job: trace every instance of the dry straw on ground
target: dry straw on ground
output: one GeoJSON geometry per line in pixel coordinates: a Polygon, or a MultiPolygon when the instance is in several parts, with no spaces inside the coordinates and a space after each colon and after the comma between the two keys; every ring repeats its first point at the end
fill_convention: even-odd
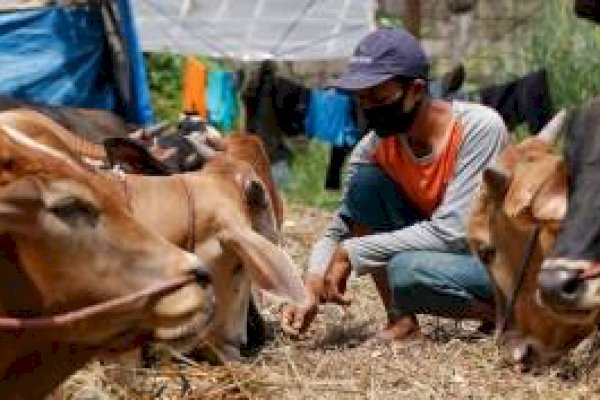
{"type": "MultiPolygon", "coordinates": [[[[335,306],[326,306],[317,318],[310,339],[294,341],[282,336],[277,327],[276,304],[264,310],[273,336],[268,345],[259,355],[245,363],[216,367],[188,362],[171,363],[156,369],[145,369],[123,365],[94,362],[71,378],[61,389],[61,396],[67,399],[289,399],[600,399],[600,372],[595,354],[584,345],[558,365],[528,374],[516,373],[505,361],[501,352],[490,337],[479,337],[473,324],[421,316],[425,338],[403,343],[367,347],[362,344],[384,321],[383,310],[369,281],[363,278],[353,280],[350,288],[356,297],[353,305],[346,309],[335,306]]],[[[305,264],[310,244],[327,223],[329,216],[324,211],[295,207],[289,211],[285,227],[285,248],[300,266],[305,264]]]]}

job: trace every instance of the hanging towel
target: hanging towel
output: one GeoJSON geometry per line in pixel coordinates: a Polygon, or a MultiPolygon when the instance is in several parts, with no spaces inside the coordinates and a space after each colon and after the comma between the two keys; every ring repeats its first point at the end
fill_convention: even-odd
{"type": "Polygon", "coordinates": [[[183,89],[182,110],[185,112],[193,112],[199,115],[205,120],[207,116],[206,103],[206,67],[192,55],[186,58],[183,81],[183,89]]]}
{"type": "Polygon", "coordinates": [[[306,131],[307,135],[326,142],[338,147],[355,144],[359,136],[354,117],[352,114],[352,104],[350,96],[336,89],[312,89],[305,124],[306,131]]]}
{"type": "Polygon", "coordinates": [[[238,118],[239,110],[236,92],[234,75],[232,72],[220,69],[209,71],[208,77],[207,96],[208,122],[224,133],[232,130],[238,118]]]}

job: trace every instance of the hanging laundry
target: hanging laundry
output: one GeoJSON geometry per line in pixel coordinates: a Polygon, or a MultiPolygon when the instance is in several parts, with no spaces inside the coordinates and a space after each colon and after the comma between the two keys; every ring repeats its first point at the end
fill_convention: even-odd
{"type": "Polygon", "coordinates": [[[497,110],[504,120],[509,130],[511,130],[521,123],[527,123],[531,132],[536,133],[549,121],[552,115],[552,105],[548,86],[548,82],[546,70],[542,70],[530,73],[509,83],[487,87],[481,90],[481,103],[489,106],[497,110]]]}
{"type": "Polygon", "coordinates": [[[242,96],[244,102],[246,115],[247,130],[252,133],[260,137],[265,145],[267,152],[272,163],[288,159],[291,153],[284,141],[285,131],[284,131],[277,115],[275,98],[277,94],[275,83],[275,64],[271,61],[264,61],[257,70],[248,77],[242,96]]]}
{"type": "Polygon", "coordinates": [[[219,130],[223,132],[227,132],[232,131],[239,116],[239,110],[235,85],[234,73],[220,69],[216,69],[209,72],[208,77],[207,96],[208,122],[213,125],[219,130]]]}
{"type": "Polygon", "coordinates": [[[281,77],[276,77],[274,81],[275,99],[275,109],[278,122],[281,127],[287,136],[295,136],[304,134],[304,122],[306,117],[310,95],[310,89],[289,79],[281,77]]]}
{"type": "Polygon", "coordinates": [[[193,112],[199,115],[205,120],[207,116],[206,103],[206,77],[207,73],[205,65],[192,56],[187,57],[184,69],[183,84],[182,109],[185,112],[193,112]]]}
{"type": "MultiPolygon", "coordinates": [[[[341,146],[331,146],[330,152],[329,163],[327,169],[325,181],[325,189],[333,190],[337,190],[341,189],[342,173],[343,166],[347,157],[350,153],[354,146],[354,144],[345,144],[341,146]]],[[[368,124],[355,98],[351,98],[351,105],[352,115],[356,123],[358,135],[358,139],[362,138],[368,131],[368,124]]]]}
{"type": "Polygon", "coordinates": [[[352,114],[352,100],[350,96],[336,89],[312,89],[305,124],[306,132],[308,136],[330,143],[335,146],[339,147],[355,144],[359,136],[354,116],[352,114]]]}

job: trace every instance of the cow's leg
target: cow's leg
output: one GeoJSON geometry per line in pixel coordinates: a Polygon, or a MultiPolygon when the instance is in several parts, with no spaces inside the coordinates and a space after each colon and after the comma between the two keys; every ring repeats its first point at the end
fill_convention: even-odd
{"type": "Polygon", "coordinates": [[[266,330],[266,324],[254,300],[251,296],[248,308],[247,327],[247,342],[241,348],[241,354],[246,357],[254,355],[265,345],[267,333],[266,330]]]}

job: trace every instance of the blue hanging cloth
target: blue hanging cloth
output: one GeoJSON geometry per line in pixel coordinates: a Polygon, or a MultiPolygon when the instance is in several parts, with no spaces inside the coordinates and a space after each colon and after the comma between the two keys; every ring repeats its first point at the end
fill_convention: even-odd
{"type": "Polygon", "coordinates": [[[227,132],[232,130],[238,117],[239,111],[235,87],[234,74],[229,71],[218,69],[209,71],[206,96],[208,116],[209,123],[213,125],[223,132],[227,132]]]}
{"type": "Polygon", "coordinates": [[[342,92],[336,89],[312,89],[311,92],[307,115],[305,121],[305,129],[307,135],[331,144],[337,147],[341,147],[346,145],[351,146],[355,144],[358,139],[358,130],[354,119],[352,115],[352,101],[349,95],[342,92]]]}

